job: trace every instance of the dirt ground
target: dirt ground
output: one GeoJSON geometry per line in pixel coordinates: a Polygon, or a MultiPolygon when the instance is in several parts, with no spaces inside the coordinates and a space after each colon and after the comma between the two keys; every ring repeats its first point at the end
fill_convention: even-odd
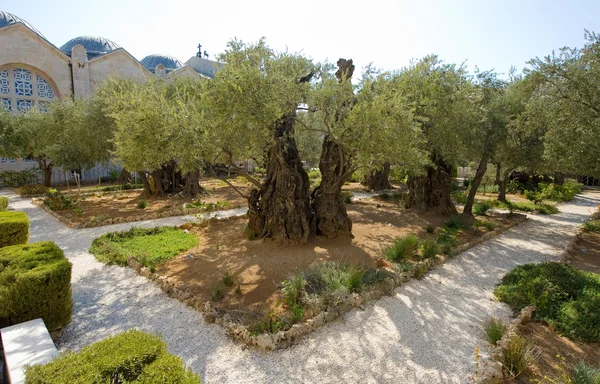
{"type": "Polygon", "coordinates": [[[570,263],[574,266],[580,269],[600,274],[600,233],[582,231],[580,237],[576,242],[574,251],[570,251],[571,258],[570,263]]]}
{"type": "Polygon", "coordinates": [[[598,366],[600,359],[600,343],[586,343],[576,342],[557,334],[549,327],[539,323],[531,322],[523,327],[523,334],[530,343],[535,348],[535,352],[538,356],[535,365],[532,369],[532,373],[518,378],[511,382],[522,384],[533,382],[546,383],[562,383],[561,376],[561,368],[568,373],[571,366],[582,360],[589,364],[598,366]],[[561,358],[565,358],[563,362],[561,358]]]}
{"type": "MultiPolygon", "coordinates": [[[[117,191],[115,192],[100,192],[95,195],[82,196],[79,201],[80,215],[72,210],[58,211],[56,212],[74,221],[83,222],[89,221],[93,218],[100,219],[146,215],[152,213],[159,213],[182,207],[194,200],[189,198],[182,198],[176,195],[159,198],[147,197],[140,191],[117,191]],[[143,209],[137,208],[137,203],[141,200],[147,201],[147,207],[143,209]]],[[[237,193],[230,186],[219,180],[213,179],[201,180],[201,185],[209,194],[198,197],[203,203],[214,203],[226,201],[231,205],[220,209],[228,209],[245,205],[247,201],[237,193]]],[[[229,181],[244,194],[248,194],[251,188],[250,184],[236,179],[229,181]]]]}
{"type": "MultiPolygon", "coordinates": [[[[195,229],[200,239],[199,246],[167,262],[158,268],[157,272],[170,278],[179,285],[210,301],[224,274],[229,271],[235,282],[233,286],[226,289],[225,296],[218,304],[222,309],[237,310],[252,310],[264,302],[268,308],[276,304],[279,284],[295,272],[302,270],[319,261],[339,261],[352,263],[366,267],[376,267],[376,262],[382,255],[383,251],[397,237],[414,233],[421,238],[436,238],[447,217],[434,213],[422,215],[413,210],[406,210],[397,203],[371,199],[366,199],[347,206],[349,215],[353,222],[353,238],[326,239],[319,237],[312,239],[305,245],[282,247],[267,241],[248,241],[244,233],[247,218],[241,218],[212,223],[208,227],[195,229]],[[430,224],[436,228],[435,233],[430,234],[425,230],[430,224]],[[241,294],[234,292],[239,282],[241,294]]],[[[484,219],[496,223],[496,229],[512,225],[513,218],[495,214],[484,219]]],[[[477,235],[470,229],[460,232],[458,244],[462,244],[485,232],[483,228],[477,235]]]]}

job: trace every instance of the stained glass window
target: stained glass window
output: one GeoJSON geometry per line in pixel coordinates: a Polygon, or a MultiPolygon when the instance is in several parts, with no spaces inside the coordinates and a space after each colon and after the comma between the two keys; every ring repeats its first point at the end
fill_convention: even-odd
{"type": "Polygon", "coordinates": [[[2,98],[0,99],[1,105],[6,111],[11,111],[11,99],[7,98],[2,98]]]}
{"type": "Polygon", "coordinates": [[[23,69],[16,68],[13,70],[15,85],[15,91],[18,96],[33,96],[33,92],[32,75],[30,71],[23,69]]]}
{"type": "Polygon", "coordinates": [[[8,94],[10,93],[10,89],[9,72],[6,68],[5,70],[0,71],[0,94],[8,94]]]}
{"type": "Polygon", "coordinates": [[[38,97],[43,98],[49,99],[53,99],[54,97],[54,93],[51,87],[46,80],[41,77],[38,74],[37,77],[38,97]]]}
{"type": "Polygon", "coordinates": [[[18,113],[19,112],[25,112],[29,111],[32,107],[33,105],[33,101],[31,100],[26,100],[18,99],[16,105],[18,113]]]}

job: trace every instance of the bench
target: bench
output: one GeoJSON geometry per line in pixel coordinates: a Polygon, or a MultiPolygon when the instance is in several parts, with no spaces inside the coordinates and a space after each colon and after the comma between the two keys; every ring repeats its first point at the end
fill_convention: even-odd
{"type": "Polygon", "coordinates": [[[24,369],[26,365],[31,365],[44,364],[50,361],[59,354],[42,319],[41,318],[0,329],[4,351],[6,366],[8,373],[8,379],[10,384],[23,384],[25,381],[24,369]]]}

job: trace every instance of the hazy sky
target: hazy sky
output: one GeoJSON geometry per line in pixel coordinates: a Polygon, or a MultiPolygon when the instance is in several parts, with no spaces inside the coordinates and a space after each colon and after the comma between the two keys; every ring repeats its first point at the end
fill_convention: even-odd
{"type": "Polygon", "coordinates": [[[434,52],[447,62],[460,63],[466,60],[470,70],[476,65],[485,70],[493,68],[505,74],[513,64],[521,71],[531,57],[546,55],[563,46],[580,47],[584,44],[584,29],[600,32],[600,0],[545,1],[537,0],[505,0],[387,1],[379,0],[335,2],[324,0],[310,0],[301,2],[256,0],[252,1],[116,0],[2,0],[0,9],[17,15],[35,26],[53,44],[60,46],[75,36],[98,35],[115,41],[139,60],[151,53],[171,54],[184,62],[197,52],[197,44],[201,43],[211,56],[224,51],[229,40],[234,37],[247,41],[255,41],[264,35],[270,46],[278,50],[300,51],[318,61],[328,59],[334,62],[341,57],[353,59],[359,69],[371,62],[378,68],[395,69],[408,65],[411,60],[434,52]]]}

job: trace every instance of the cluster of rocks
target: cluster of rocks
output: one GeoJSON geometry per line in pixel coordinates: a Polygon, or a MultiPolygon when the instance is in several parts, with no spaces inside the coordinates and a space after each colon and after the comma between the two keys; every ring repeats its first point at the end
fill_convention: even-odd
{"type": "MultiPolygon", "coordinates": [[[[414,278],[422,278],[425,273],[444,263],[449,259],[509,229],[509,227],[489,232],[473,240],[454,249],[447,255],[441,255],[415,263],[415,267],[410,272],[397,272],[387,268],[386,277],[379,281],[361,294],[355,293],[345,295],[334,305],[301,323],[294,324],[291,328],[275,333],[268,333],[254,334],[247,326],[235,321],[228,313],[219,310],[208,301],[194,295],[187,290],[177,287],[169,278],[152,272],[133,258],[128,258],[128,265],[141,275],[155,282],[168,295],[190,306],[203,313],[205,320],[210,323],[214,323],[225,328],[232,338],[247,345],[265,351],[270,351],[288,347],[300,338],[310,333],[317,328],[336,319],[354,308],[363,309],[366,302],[393,295],[396,288],[414,278]]],[[[513,226],[518,224],[527,219],[526,215],[519,215],[520,219],[513,222],[513,226]]]]}
{"type": "MultiPolygon", "coordinates": [[[[39,198],[33,198],[32,203],[45,211],[70,228],[75,229],[90,228],[116,224],[158,219],[176,216],[181,216],[205,213],[206,211],[201,208],[184,208],[186,207],[174,208],[161,212],[156,212],[134,216],[124,217],[108,218],[101,220],[92,220],[84,222],[72,220],[63,216],[57,212],[52,210],[43,203],[43,199],[39,198]]],[[[241,204],[233,205],[231,209],[241,208],[241,204]]]]}
{"type": "Polygon", "coordinates": [[[521,310],[519,316],[511,321],[506,328],[504,335],[497,343],[490,355],[490,360],[486,361],[482,366],[479,374],[476,380],[477,384],[499,384],[503,382],[503,368],[504,354],[510,339],[519,333],[520,328],[531,320],[532,315],[536,308],[533,306],[527,306],[521,310]]]}

